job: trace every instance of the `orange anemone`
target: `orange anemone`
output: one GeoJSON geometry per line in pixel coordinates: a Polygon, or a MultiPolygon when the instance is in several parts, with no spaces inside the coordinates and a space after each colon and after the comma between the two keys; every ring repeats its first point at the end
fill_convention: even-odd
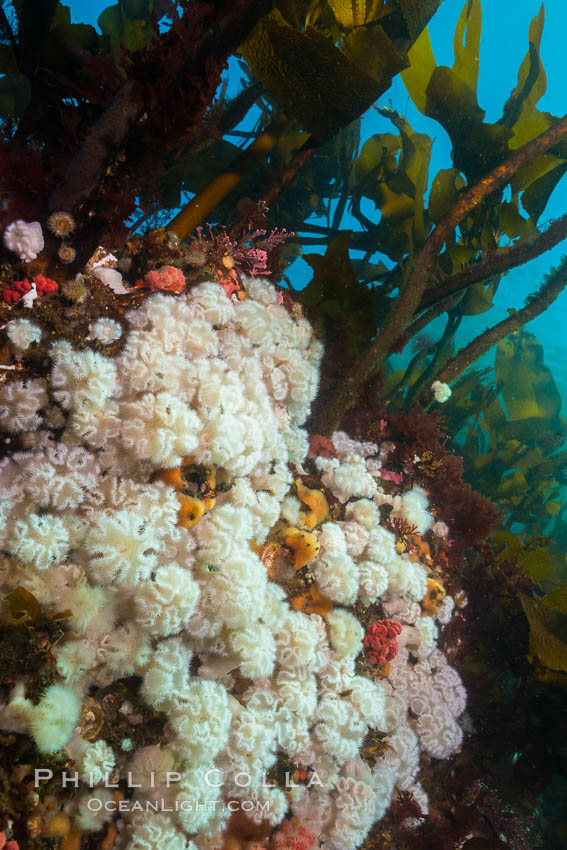
{"type": "Polygon", "coordinates": [[[312,584],[304,594],[295,597],[291,599],[291,604],[294,610],[301,611],[306,614],[311,614],[316,613],[323,617],[333,609],[333,605],[332,601],[321,593],[316,585],[312,584]]]}

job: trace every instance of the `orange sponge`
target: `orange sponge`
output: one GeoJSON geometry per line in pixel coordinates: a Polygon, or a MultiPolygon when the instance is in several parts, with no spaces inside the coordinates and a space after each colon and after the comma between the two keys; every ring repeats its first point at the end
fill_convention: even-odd
{"type": "Polygon", "coordinates": [[[298,497],[309,509],[309,512],[300,512],[300,518],[304,527],[311,530],[324,521],[328,515],[329,511],[329,507],[325,495],[319,490],[306,488],[298,477],[295,481],[298,497]]]}
{"type": "Polygon", "coordinates": [[[319,551],[319,544],[315,535],[309,532],[291,526],[286,529],[284,541],[287,546],[292,549],[294,556],[294,560],[293,565],[296,570],[304,566],[316,557],[319,551]]]}

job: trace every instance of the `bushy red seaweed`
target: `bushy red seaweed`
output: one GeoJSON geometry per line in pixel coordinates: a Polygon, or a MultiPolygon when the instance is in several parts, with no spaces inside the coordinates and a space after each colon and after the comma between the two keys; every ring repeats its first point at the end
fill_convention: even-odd
{"type": "Polygon", "coordinates": [[[414,475],[415,483],[426,488],[444,521],[449,525],[454,542],[449,554],[450,561],[459,562],[467,549],[479,545],[490,536],[501,520],[501,513],[493,502],[472,489],[463,479],[463,463],[460,457],[445,447],[446,437],[443,418],[438,412],[426,413],[422,408],[416,407],[409,411],[394,413],[388,418],[388,437],[395,443],[388,465],[398,466],[405,472],[414,475]]]}

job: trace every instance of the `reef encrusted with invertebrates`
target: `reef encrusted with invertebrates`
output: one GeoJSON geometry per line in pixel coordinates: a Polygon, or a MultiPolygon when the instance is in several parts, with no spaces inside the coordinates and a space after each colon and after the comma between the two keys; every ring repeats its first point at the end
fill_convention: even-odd
{"type": "MultiPolygon", "coordinates": [[[[420,754],[443,760],[460,748],[466,692],[436,641],[453,614],[454,601],[444,590],[435,553],[442,553],[450,532],[420,487],[393,478],[386,470],[391,444],[356,441],[337,431],[323,452],[311,451],[304,424],[317,391],[322,346],[307,320],[292,310],[267,280],[244,276],[240,291],[231,295],[218,280],[150,295],[120,321],[101,318],[82,349],[66,339],[52,339],[45,376],[20,379],[18,371],[0,387],[0,429],[17,441],[0,466],[1,585],[16,658],[4,680],[0,725],[16,741],[33,741],[28,768],[36,779],[35,834],[48,836],[58,815],[62,832],[85,835],[107,828],[117,847],[215,850],[227,846],[285,847],[288,833],[305,846],[355,850],[401,789],[412,794],[425,815],[428,791],[419,785],[420,754]],[[400,624],[388,636],[388,657],[372,649],[364,636],[387,634],[381,622],[400,624]],[[30,640],[36,653],[26,668],[30,640]],[[100,351],[109,339],[113,357],[100,351]]],[[[11,334],[21,360],[41,335],[20,322],[11,334]]]]}

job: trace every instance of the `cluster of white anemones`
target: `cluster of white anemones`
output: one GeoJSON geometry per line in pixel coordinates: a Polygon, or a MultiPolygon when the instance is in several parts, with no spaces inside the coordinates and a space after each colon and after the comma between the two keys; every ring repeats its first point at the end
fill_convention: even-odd
{"type": "MultiPolygon", "coordinates": [[[[282,588],[272,581],[251,543],[262,544],[279,518],[297,523],[301,506],[291,490],[290,462],[301,463],[307,452],[307,436],[302,427],[316,393],[322,348],[305,319],[291,317],[268,281],[247,279],[245,300],[231,301],[217,283],[204,283],[183,296],[155,295],[127,316],[129,327],[122,349],[114,358],[58,340],[51,347],[52,368],[46,380],[16,381],[0,388],[0,430],[25,433],[29,451],[14,454],[0,466],[0,586],[4,594],[21,584],[49,611],[70,611],[69,629],[55,649],[58,679],[35,704],[26,697],[25,679],[17,683],[0,714],[1,727],[31,734],[42,754],[66,748],[85,786],[68,810],[81,830],[98,830],[112,815],[105,805],[112,797],[103,780],[108,773],[130,774],[135,791],[119,844],[137,850],[213,850],[220,847],[231,801],[247,801],[247,816],[279,824],[290,808],[329,850],[354,850],[386,810],[396,789],[411,789],[425,812],[428,799],[417,781],[420,749],[442,759],[458,748],[462,736],[455,719],[464,709],[463,686],[436,646],[437,624],[419,610],[426,588],[426,569],[395,550],[395,537],[380,524],[377,447],[334,435],[337,457],[317,459],[324,483],[347,508],[343,522],[327,521],[315,531],[320,551],[308,567],[321,592],[336,604],[326,618],[293,610],[282,588]],[[133,674],[141,677],[142,698],[168,718],[161,744],[135,750],[81,738],[80,707],[90,689],[133,674]],[[358,598],[366,605],[381,599],[404,625],[401,650],[389,678],[378,682],[355,673],[355,660],[362,648],[363,628],[348,609],[358,598]],[[154,479],[157,471],[178,466],[187,458],[216,470],[217,502],[192,529],[178,526],[179,498],[173,486],[154,479]],[[280,788],[264,778],[280,753],[307,769],[308,785],[280,788]],[[362,741],[372,728],[387,733],[391,747],[372,769],[359,756],[362,741]],[[170,815],[150,810],[165,801],[170,815]],[[242,676],[251,681],[242,693],[242,676]]],[[[416,488],[399,497],[391,509],[424,532],[433,524],[424,491],[416,488]]],[[[452,612],[446,604],[437,619],[445,623],[452,612]]],[[[116,338],[115,328],[102,327],[102,336],[116,338]]]]}

